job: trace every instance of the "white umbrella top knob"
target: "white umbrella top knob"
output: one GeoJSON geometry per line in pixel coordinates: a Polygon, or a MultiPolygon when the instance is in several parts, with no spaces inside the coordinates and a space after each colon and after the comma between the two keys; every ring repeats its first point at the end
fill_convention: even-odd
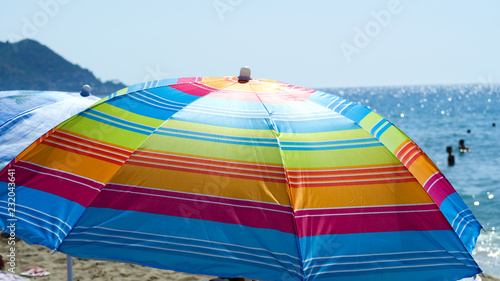
{"type": "Polygon", "coordinates": [[[246,81],[251,80],[251,69],[249,67],[245,66],[240,69],[240,74],[238,78],[241,81],[246,81]]]}
{"type": "Polygon", "coordinates": [[[90,86],[86,84],[86,85],[83,86],[80,94],[81,96],[86,97],[90,95],[91,88],[90,86]]]}

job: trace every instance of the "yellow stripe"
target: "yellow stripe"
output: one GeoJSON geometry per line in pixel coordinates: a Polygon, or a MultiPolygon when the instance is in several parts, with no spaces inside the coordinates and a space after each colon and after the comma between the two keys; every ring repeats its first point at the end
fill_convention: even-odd
{"type": "Polygon", "coordinates": [[[373,206],[386,205],[414,204],[427,203],[433,202],[429,196],[421,186],[416,182],[407,182],[403,183],[397,183],[374,185],[366,186],[362,185],[331,187],[292,188],[291,191],[294,208],[295,210],[312,208],[345,207],[373,206]]]}
{"type": "Polygon", "coordinates": [[[287,190],[287,185],[283,183],[268,182],[219,176],[179,171],[174,171],[163,169],[125,164],[113,179],[113,183],[133,185],[161,189],[192,193],[258,201],[276,203],[284,205],[290,205],[287,190]]]}
{"type": "Polygon", "coordinates": [[[85,177],[90,178],[99,182],[106,183],[116,172],[120,166],[105,161],[63,150],[50,146],[45,145],[42,143],[36,147],[27,155],[22,160],[34,163],[48,168],[55,169],[71,173],[85,177]]]}

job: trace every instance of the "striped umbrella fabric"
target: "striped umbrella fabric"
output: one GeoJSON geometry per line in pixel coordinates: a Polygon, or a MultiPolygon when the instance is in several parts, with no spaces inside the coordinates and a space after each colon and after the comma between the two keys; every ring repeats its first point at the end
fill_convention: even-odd
{"type": "Polygon", "coordinates": [[[445,177],[417,145],[390,122],[368,108],[332,94],[265,79],[240,80],[236,77],[198,77],[154,81],[135,85],[112,94],[60,125],[46,137],[12,161],[0,174],[1,225],[5,232],[14,217],[16,235],[29,243],[39,244],[76,257],[120,261],[184,272],[220,276],[238,276],[266,280],[454,280],[482,272],[471,255],[481,226],[445,177]],[[16,208],[14,214],[6,208],[9,195],[15,195],[16,208]]]}
{"type": "Polygon", "coordinates": [[[47,91],[32,91],[15,90],[11,91],[0,91],[0,169],[3,168],[28,146],[57,125],[72,116],[80,112],[99,100],[99,98],[92,96],[83,97],[79,93],[73,92],[47,91]]]}

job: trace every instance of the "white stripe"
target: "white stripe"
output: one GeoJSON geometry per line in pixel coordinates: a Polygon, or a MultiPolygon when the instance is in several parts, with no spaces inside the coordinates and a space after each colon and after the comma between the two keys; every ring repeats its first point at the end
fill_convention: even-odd
{"type": "MultiPolygon", "coordinates": [[[[21,204],[17,203],[16,202],[16,207],[21,207],[27,209],[31,210],[30,211],[39,213],[43,215],[57,220],[64,224],[70,229],[71,229],[71,226],[64,221],[59,218],[48,214],[39,210],[31,208],[21,204]]],[[[7,201],[0,201],[1,202],[7,203],[7,201]]]]}
{"type": "Polygon", "coordinates": [[[269,141],[265,141],[254,139],[245,140],[235,139],[231,139],[232,136],[227,135],[211,136],[204,135],[200,135],[193,133],[178,132],[166,130],[159,128],[158,132],[166,133],[176,135],[186,136],[190,136],[202,138],[207,138],[217,140],[221,140],[219,139],[226,140],[235,142],[248,143],[253,144],[257,142],[263,144],[272,144],[277,145],[277,143],[275,139],[266,139],[269,141]],[[228,137],[229,138],[224,138],[224,137],[228,137]]]}
{"type": "Polygon", "coordinates": [[[321,267],[329,266],[334,265],[349,265],[364,264],[377,263],[392,262],[407,261],[428,260],[432,260],[437,259],[435,260],[444,259],[456,259],[456,257],[452,256],[449,256],[445,257],[434,257],[414,258],[403,259],[387,260],[378,260],[358,262],[350,262],[336,263],[338,262],[332,263],[322,264],[316,265],[312,265],[304,268],[304,271],[310,269],[310,268],[321,267]]]}
{"type": "Polygon", "coordinates": [[[305,147],[312,148],[323,148],[334,147],[345,146],[349,147],[354,146],[366,144],[374,144],[374,143],[378,144],[379,142],[375,140],[376,141],[369,141],[353,143],[330,144],[318,145],[310,145],[306,144],[300,145],[291,145],[285,144],[288,142],[283,142],[281,146],[283,147],[290,148],[301,148],[305,147]]]}
{"type": "MultiPolygon", "coordinates": [[[[465,218],[473,216],[472,212],[471,214],[469,214],[463,217],[461,221],[458,223],[456,231],[459,231],[457,230],[461,227],[460,226],[464,220],[465,218]]],[[[468,221],[463,227],[463,228],[459,236],[459,238],[465,228],[466,225],[469,224],[470,221],[468,221]]]]}
{"type": "Polygon", "coordinates": [[[332,110],[335,111],[336,111],[336,110],[338,107],[346,102],[347,102],[347,100],[343,100],[343,101],[335,106],[332,110]]]}
{"type": "MultiPolygon", "coordinates": [[[[153,153],[157,154],[166,155],[163,157],[167,158],[169,156],[186,158],[191,159],[193,159],[193,163],[195,161],[197,161],[201,159],[197,157],[191,156],[185,156],[183,155],[181,156],[158,151],[152,152],[146,150],[142,150],[138,149],[136,155],[134,156],[148,157],[152,158],[156,158],[158,157],[150,156],[145,156],[142,154],[138,154],[141,153],[147,153],[145,154],[153,153]]],[[[244,165],[249,166],[262,166],[272,168],[282,168],[283,170],[283,166],[279,165],[273,166],[266,163],[258,163],[254,164],[250,163],[243,163],[244,165]]],[[[216,161],[221,161],[229,163],[233,163],[237,165],[243,164],[240,162],[233,161],[227,160],[218,160],[216,161]]],[[[207,159],[201,158],[203,160],[213,160],[211,159],[207,159]]],[[[160,158],[158,159],[162,159],[164,158],[160,158]]]]}
{"type": "MultiPolygon", "coordinates": [[[[49,225],[55,226],[56,227],[66,235],[68,234],[60,227],[56,224],[52,223],[41,218],[37,217],[34,216],[24,212],[17,209],[16,210],[16,214],[21,213],[19,214],[23,214],[28,217],[34,218],[38,220],[42,221],[49,225]]],[[[0,208],[8,210],[10,208],[0,206],[0,208]]],[[[20,217],[16,215],[15,218],[19,219],[20,217]]],[[[0,202],[4,202],[6,203],[8,202],[2,201],[0,201],[0,202]]],[[[16,207],[18,206],[17,204],[16,207]]]]}
{"type": "MultiPolygon", "coordinates": [[[[37,227],[42,228],[48,231],[58,237],[57,238],[62,244],[62,240],[58,234],[51,230],[41,225],[35,223],[23,218],[16,217],[17,219],[33,225],[37,227]]],[[[5,216],[9,216],[9,214],[4,214],[5,216]]]]}
{"type": "Polygon", "coordinates": [[[65,171],[55,169],[47,167],[41,165],[26,161],[22,160],[19,161],[19,163],[27,163],[31,165],[37,166],[37,167],[45,169],[50,170],[56,173],[62,173],[71,175],[75,177],[87,180],[102,185],[106,185],[103,183],[90,178],[85,177],[72,173],[65,171]]]}
{"type": "Polygon", "coordinates": [[[335,256],[321,257],[311,258],[304,261],[304,263],[308,262],[312,260],[322,259],[343,258],[356,257],[377,256],[396,255],[417,254],[440,253],[438,252],[444,253],[448,252],[445,250],[434,250],[430,251],[419,251],[401,252],[383,253],[363,254],[347,255],[335,256]]]}
{"type": "Polygon", "coordinates": [[[173,107],[178,107],[179,110],[186,106],[187,106],[187,104],[181,103],[179,103],[162,98],[148,92],[144,90],[144,91],[139,92],[135,92],[134,94],[142,97],[148,100],[148,101],[157,103],[163,105],[173,107]],[[158,100],[142,93],[146,93],[159,99],[162,99],[160,100],[158,100]],[[161,100],[163,100],[165,101],[161,101],[161,100]]]}
{"type": "Polygon", "coordinates": [[[136,194],[154,197],[170,198],[175,199],[187,201],[193,201],[199,203],[215,204],[229,206],[253,209],[263,210],[275,212],[287,214],[292,214],[292,212],[265,208],[253,206],[249,206],[232,204],[220,202],[216,202],[205,200],[187,198],[183,198],[171,196],[155,194],[138,192],[132,191],[117,190],[115,189],[108,188],[105,190],[109,191],[125,193],[136,194]]]}
{"type": "Polygon", "coordinates": [[[310,169],[304,170],[294,170],[290,169],[289,171],[298,172],[306,171],[307,172],[311,172],[309,171],[316,172],[314,171],[323,172],[333,172],[338,171],[353,170],[357,170],[376,169],[395,168],[399,168],[404,166],[398,165],[393,165],[391,166],[372,167],[353,168],[342,168],[336,169],[318,170],[308,170],[310,169]]]}
{"type": "Polygon", "coordinates": [[[397,178],[392,178],[374,179],[367,179],[355,180],[351,180],[335,181],[337,180],[331,181],[312,182],[308,181],[307,182],[291,183],[292,184],[311,183],[318,183],[322,184],[331,183],[347,183],[354,182],[373,181],[379,181],[383,182],[388,180],[407,179],[414,179],[414,177],[399,177],[397,178]]]}
{"type": "Polygon", "coordinates": [[[70,179],[55,175],[38,171],[22,166],[18,166],[16,167],[21,168],[32,171],[38,174],[42,174],[58,178],[73,182],[81,185],[86,186],[90,188],[95,190],[100,191],[99,189],[89,185],[70,179]]]}
{"type": "MultiPolygon", "coordinates": [[[[82,152],[87,153],[96,154],[104,158],[124,163],[124,161],[120,159],[119,159],[104,155],[98,152],[92,152],[81,149],[63,144],[58,143],[48,139],[44,142],[52,143],[56,145],[68,148],[82,152]]],[[[123,155],[122,158],[124,158],[123,155]]]]}
{"type": "MultiPolygon", "coordinates": [[[[470,209],[465,209],[463,210],[456,215],[456,216],[452,222],[452,228],[454,225],[455,221],[460,215],[461,214],[464,212],[469,210],[470,209]]],[[[458,226],[457,229],[458,231],[458,226]]]]}
{"type": "MultiPolygon", "coordinates": [[[[119,186],[130,187],[140,189],[153,190],[157,191],[158,189],[157,188],[149,187],[138,186],[122,184],[114,183],[110,183],[115,186],[119,186]]],[[[272,203],[268,202],[260,201],[259,204],[273,206],[285,207],[289,209],[290,209],[289,213],[293,213],[293,208],[289,205],[284,205],[276,203],[272,203]]],[[[254,203],[256,202],[254,200],[237,198],[230,198],[230,200],[243,202],[254,203]]],[[[198,195],[193,193],[180,191],[168,190],[168,192],[181,194],[186,195],[198,195]]],[[[216,195],[202,194],[204,195],[199,195],[204,197],[219,198],[227,199],[227,197],[215,196],[216,195]]],[[[108,185],[103,188],[107,190],[110,189],[110,185],[108,185]]]]}
{"type": "MultiPolygon", "coordinates": [[[[200,165],[207,165],[211,167],[217,167],[234,169],[246,171],[250,169],[250,170],[255,171],[263,171],[263,170],[267,173],[271,173],[285,176],[285,172],[275,171],[268,171],[264,169],[257,169],[255,168],[251,169],[248,167],[233,167],[229,165],[223,165],[211,163],[211,164],[200,163],[188,161],[184,161],[167,159],[157,157],[138,155],[134,158],[135,161],[147,163],[152,163],[154,162],[135,160],[138,157],[143,157],[149,159],[156,159],[160,160],[176,162],[180,163],[184,163],[200,165]]],[[[224,172],[225,174],[225,171],[216,171],[219,172],[224,172]]],[[[162,163],[158,163],[156,164],[160,164],[162,163]]],[[[182,167],[184,166],[180,166],[178,167],[182,167]]]]}
{"type": "Polygon", "coordinates": [[[372,212],[367,212],[349,213],[329,214],[306,215],[304,215],[295,216],[295,218],[310,217],[322,217],[335,216],[354,215],[376,214],[388,214],[392,213],[396,214],[401,213],[410,213],[429,212],[435,212],[440,210],[410,210],[408,211],[392,211],[372,212]]]}
{"type": "Polygon", "coordinates": [[[343,116],[337,115],[339,116],[334,115],[332,116],[321,117],[315,118],[302,118],[298,120],[289,119],[285,119],[273,118],[271,117],[272,120],[277,121],[281,121],[298,122],[304,121],[319,120],[323,120],[332,119],[343,118],[343,116]]]}
{"type": "Polygon", "coordinates": [[[429,193],[433,186],[440,180],[444,178],[443,176],[439,178],[434,181],[427,191],[427,193],[429,193]]]}
{"type": "Polygon", "coordinates": [[[210,108],[217,111],[226,111],[245,112],[259,114],[268,114],[268,112],[264,110],[258,110],[240,109],[236,108],[234,109],[222,107],[213,106],[209,105],[201,104],[201,105],[194,103],[193,103],[189,105],[190,109],[192,107],[202,109],[210,108]]]}
{"type": "MultiPolygon", "coordinates": [[[[396,155],[400,153],[405,147],[413,143],[410,141],[408,142],[400,149],[396,152],[396,155]]],[[[402,158],[405,156],[403,155],[404,156],[400,158],[402,158]]]]}
{"type": "Polygon", "coordinates": [[[440,173],[439,171],[437,172],[432,175],[424,182],[423,186],[426,186],[429,180],[430,180],[436,175],[440,173]]]}
{"type": "Polygon", "coordinates": [[[386,120],[385,119],[381,126],[379,126],[379,128],[372,134],[376,137],[383,127],[384,128],[389,122],[386,120]]]}
{"type": "Polygon", "coordinates": [[[352,104],[353,104],[353,102],[349,102],[343,109],[339,111],[339,114],[342,114],[343,111],[352,104]]]}
{"type": "MultiPolygon", "coordinates": [[[[151,129],[145,129],[137,127],[136,127],[126,124],[116,121],[100,116],[89,112],[85,112],[88,114],[93,116],[98,119],[105,120],[106,120],[111,123],[116,124],[130,128],[148,133],[154,132],[155,128],[151,127],[151,129]]],[[[113,126],[112,124],[107,124],[105,125],[109,125],[113,126]]]]}
{"type": "Polygon", "coordinates": [[[417,156],[419,151],[417,150],[418,151],[414,153],[404,164],[405,166],[408,165],[408,164],[413,158],[417,156]]]}
{"type": "Polygon", "coordinates": [[[254,118],[266,118],[270,116],[267,114],[247,112],[242,112],[238,110],[232,110],[224,108],[225,109],[216,110],[211,108],[207,108],[200,106],[189,106],[185,108],[185,111],[190,111],[201,112],[209,114],[220,114],[231,113],[233,117],[234,116],[241,116],[239,117],[251,116],[254,118]]]}
{"type": "MultiPolygon", "coordinates": [[[[360,269],[346,270],[328,271],[320,272],[312,274],[307,275],[306,277],[310,277],[310,276],[323,274],[330,273],[351,272],[362,271],[366,271],[385,270],[390,269],[409,268],[430,267],[442,266],[449,265],[459,265],[463,266],[465,264],[461,263],[444,263],[442,264],[421,265],[407,265],[403,266],[385,267],[381,267],[366,269],[360,269]]],[[[471,265],[467,265],[465,266],[469,266],[471,265]]],[[[475,268],[477,267],[471,266],[475,268]]]]}
{"type": "MultiPolygon", "coordinates": [[[[97,240],[75,239],[69,238],[64,241],[84,242],[91,243],[102,243],[106,244],[119,245],[127,247],[131,247],[148,248],[161,250],[166,251],[178,252],[191,254],[207,256],[220,258],[225,259],[229,259],[241,261],[245,261],[250,263],[254,263],[279,268],[288,271],[287,269],[279,266],[266,263],[253,260],[243,259],[234,257],[217,255],[197,252],[178,250],[160,247],[148,246],[144,245],[128,244],[105,241],[97,240]]],[[[300,273],[293,271],[296,273],[300,275],[300,273]]]]}
{"type": "Polygon", "coordinates": [[[334,175],[321,175],[301,176],[287,176],[290,178],[312,178],[331,177],[336,177],[355,176],[375,175],[395,174],[407,174],[410,172],[406,171],[398,171],[396,172],[384,172],[364,173],[354,173],[350,174],[334,175]]]}
{"type": "Polygon", "coordinates": [[[118,147],[113,146],[105,143],[100,143],[96,141],[90,139],[86,139],[75,135],[71,134],[58,130],[58,134],[61,134],[66,135],[71,137],[80,139],[87,142],[91,142],[96,144],[112,148],[116,150],[120,150],[124,152],[127,155],[131,153],[131,151],[118,147]]]}
{"type": "Polygon", "coordinates": [[[156,107],[164,109],[171,110],[176,112],[180,110],[179,108],[172,107],[168,107],[162,106],[155,104],[152,103],[139,98],[133,95],[129,95],[130,98],[134,99],[139,101],[150,105],[156,107]]]}
{"type": "Polygon", "coordinates": [[[400,157],[400,159],[404,159],[407,154],[411,151],[414,150],[412,149],[416,147],[413,147],[409,149],[400,157]]]}
{"type": "Polygon", "coordinates": [[[399,204],[393,205],[383,205],[363,206],[354,206],[344,207],[324,208],[311,208],[295,210],[295,213],[303,211],[307,211],[314,210],[312,211],[319,210],[340,210],[344,209],[363,208],[365,209],[370,208],[390,207],[410,206],[419,206],[436,205],[433,203],[426,203],[420,204],[416,203],[418,204],[405,204],[397,205],[399,204]]]}
{"type": "MultiPolygon", "coordinates": [[[[104,237],[119,238],[137,241],[139,239],[141,243],[144,242],[148,242],[162,244],[166,244],[182,246],[187,248],[191,247],[224,252],[231,253],[237,253],[243,255],[253,256],[258,258],[273,259],[277,259],[274,257],[266,256],[249,253],[245,252],[230,250],[221,249],[213,247],[209,247],[184,243],[180,243],[158,240],[153,240],[141,238],[137,238],[123,236],[117,235],[109,235],[96,233],[86,232],[75,233],[73,232],[71,236],[80,235],[88,235],[99,236],[104,237]]],[[[291,262],[287,261],[279,260],[281,264],[282,263],[286,263],[300,269],[300,266],[291,262]]],[[[214,244],[211,242],[207,244],[214,244]]],[[[72,239],[71,237],[67,239],[72,239]]]]}
{"type": "Polygon", "coordinates": [[[193,109],[190,107],[186,107],[185,106],[184,111],[193,112],[195,112],[207,114],[214,115],[231,117],[235,117],[251,119],[263,119],[270,118],[267,116],[259,117],[245,116],[230,114],[217,113],[200,110],[193,109]]]}
{"type": "MultiPolygon", "coordinates": [[[[90,146],[86,144],[81,143],[67,139],[60,137],[56,135],[53,135],[52,138],[54,139],[66,141],[71,143],[79,147],[86,147],[90,149],[96,150],[95,152],[93,151],[88,153],[97,153],[101,152],[102,153],[104,152],[116,155],[118,157],[122,158],[126,158],[129,156],[123,154],[103,149],[98,147],[90,146]]],[[[51,140],[46,140],[47,142],[52,143],[63,146],[75,149],[75,150],[84,151],[86,150],[83,150],[78,149],[75,147],[67,146],[60,143],[54,142],[51,140]]]]}
{"type": "Polygon", "coordinates": [[[330,106],[331,105],[336,101],[341,98],[337,96],[333,101],[326,106],[326,108],[329,108],[330,106]]]}

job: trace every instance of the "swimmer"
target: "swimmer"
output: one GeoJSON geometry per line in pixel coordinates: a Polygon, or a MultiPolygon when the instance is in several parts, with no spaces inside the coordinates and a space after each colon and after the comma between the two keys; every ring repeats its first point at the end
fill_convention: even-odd
{"type": "Polygon", "coordinates": [[[460,141],[459,139],[459,145],[458,147],[459,151],[463,153],[464,152],[465,152],[469,151],[469,147],[465,146],[464,141],[462,138],[460,141]]]}
{"type": "Polygon", "coordinates": [[[452,146],[448,146],[447,145],[446,150],[448,154],[448,166],[454,166],[455,162],[455,158],[452,152],[452,146]]]}

